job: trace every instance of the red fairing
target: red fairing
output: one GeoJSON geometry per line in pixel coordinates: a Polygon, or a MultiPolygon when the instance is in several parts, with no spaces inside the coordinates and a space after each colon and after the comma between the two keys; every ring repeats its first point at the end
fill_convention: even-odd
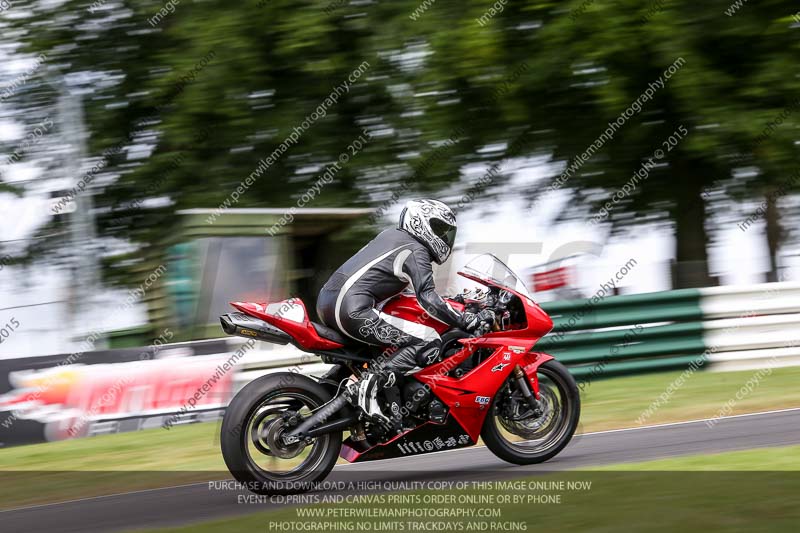
{"type": "MultiPolygon", "coordinates": [[[[433,328],[440,334],[448,330],[450,326],[434,318],[421,307],[416,297],[410,295],[402,294],[395,297],[386,303],[382,309],[383,313],[433,328]]],[[[464,305],[451,300],[445,300],[449,305],[458,312],[463,312],[464,305]]]]}
{"type": "Polygon", "coordinates": [[[528,323],[526,330],[526,334],[537,338],[538,339],[545,336],[552,330],[554,323],[548,314],[537,304],[531,302],[531,304],[526,306],[526,315],[528,323]]]}
{"type": "MultiPolygon", "coordinates": [[[[477,440],[492,401],[500,387],[507,379],[518,363],[523,367],[528,375],[544,362],[553,357],[543,354],[528,353],[537,340],[495,336],[491,338],[472,338],[463,340],[464,349],[444,361],[424,368],[413,375],[416,379],[429,385],[433,393],[441,399],[450,409],[450,413],[473,440],[477,440]],[[446,375],[450,371],[466,359],[478,348],[494,348],[493,354],[460,379],[446,375]]],[[[538,382],[530,380],[536,395],[538,395],[538,382]]]]}
{"type": "MultiPolygon", "coordinates": [[[[409,453],[424,453],[431,450],[420,450],[415,439],[424,435],[423,442],[428,444],[427,437],[441,433],[466,434],[463,439],[459,438],[459,446],[473,445],[478,440],[485,418],[499,389],[518,365],[524,370],[535,396],[539,398],[538,367],[554,357],[531,351],[537,341],[552,330],[553,321],[530,297],[505,288],[520,297],[525,309],[526,323],[516,325],[517,329],[489,333],[483,336],[462,339],[463,348],[445,360],[417,371],[414,378],[430,387],[433,393],[449,407],[449,417],[444,425],[429,422],[409,431],[387,443],[376,445],[367,450],[356,449],[357,444],[346,440],[341,456],[352,462],[385,458],[393,442],[402,442],[403,450],[417,450],[409,453]],[[493,353],[461,378],[449,376],[450,372],[480,348],[490,349],[493,353]]],[[[231,304],[244,313],[261,319],[281,329],[294,338],[302,349],[310,351],[343,348],[340,344],[320,337],[309,320],[303,303],[298,299],[290,299],[270,305],[238,302],[231,304]]],[[[431,327],[441,334],[448,330],[449,326],[431,317],[419,304],[414,296],[403,294],[392,299],[381,309],[384,313],[431,327]]],[[[447,301],[454,309],[463,313],[464,305],[451,301],[447,301]]]]}
{"type": "Polygon", "coordinates": [[[237,302],[229,302],[232,306],[246,314],[263,320],[279,328],[295,339],[301,348],[308,351],[321,350],[330,350],[342,348],[342,344],[320,337],[309,320],[305,305],[299,298],[291,298],[271,305],[278,311],[274,313],[268,312],[268,303],[237,302]],[[300,307],[302,311],[302,317],[299,312],[300,307]],[[292,314],[291,310],[299,310],[292,314]]]}
{"type": "Polygon", "coordinates": [[[519,295],[525,303],[526,324],[523,328],[506,331],[494,332],[486,334],[485,337],[511,336],[529,339],[532,338],[538,340],[548,334],[553,329],[553,321],[545,311],[531,300],[523,296],[519,295]]]}
{"type": "MultiPolygon", "coordinates": [[[[443,361],[424,368],[414,374],[415,379],[430,386],[433,393],[449,407],[451,416],[473,441],[477,441],[490,406],[499,389],[518,364],[522,367],[528,378],[535,396],[539,398],[539,385],[536,373],[539,366],[554,357],[531,351],[538,340],[551,331],[554,322],[530,297],[505,288],[520,297],[525,309],[526,323],[519,329],[489,333],[481,337],[462,339],[464,348],[443,361]],[[493,348],[493,354],[460,379],[446,375],[480,348],[493,348]]],[[[390,312],[407,320],[415,320],[435,328],[440,333],[449,329],[438,321],[428,317],[426,322],[421,322],[420,317],[425,314],[414,297],[402,296],[389,302],[384,308],[384,312],[390,312]]],[[[463,313],[464,306],[455,302],[448,302],[459,311],[463,313]]],[[[359,455],[347,459],[352,460],[362,459],[359,455]]]]}

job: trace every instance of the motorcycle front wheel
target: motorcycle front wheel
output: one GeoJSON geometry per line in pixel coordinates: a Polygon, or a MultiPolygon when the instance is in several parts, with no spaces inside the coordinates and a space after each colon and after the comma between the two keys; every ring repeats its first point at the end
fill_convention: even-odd
{"type": "Polygon", "coordinates": [[[541,365],[537,372],[540,390],[541,413],[537,416],[530,410],[516,386],[513,375],[494,400],[483,426],[481,435],[487,447],[498,457],[508,462],[523,465],[545,462],[560,453],[572,438],[577,428],[580,416],[580,395],[576,382],[565,366],[553,359],[541,365]]]}
{"type": "Polygon", "coordinates": [[[294,373],[275,373],[257,379],[245,386],[233,399],[225,412],[220,435],[221,451],[226,464],[232,475],[250,491],[260,494],[290,494],[304,492],[312,489],[330,473],[338,458],[342,442],[342,431],[315,437],[311,443],[300,442],[288,445],[283,442],[281,435],[285,432],[292,417],[305,418],[331,400],[330,394],[324,387],[308,377],[294,373]]]}

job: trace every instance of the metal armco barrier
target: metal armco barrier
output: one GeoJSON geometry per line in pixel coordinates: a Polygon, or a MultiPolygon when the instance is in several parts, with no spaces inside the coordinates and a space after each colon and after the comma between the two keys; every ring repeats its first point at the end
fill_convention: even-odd
{"type": "Polygon", "coordinates": [[[566,364],[580,380],[683,368],[694,362],[696,366],[712,370],[737,370],[775,366],[792,366],[800,364],[800,283],[784,282],[757,285],[704,288],[546,303],[542,306],[554,319],[554,330],[538,344],[535,349],[550,353],[566,364]]]}

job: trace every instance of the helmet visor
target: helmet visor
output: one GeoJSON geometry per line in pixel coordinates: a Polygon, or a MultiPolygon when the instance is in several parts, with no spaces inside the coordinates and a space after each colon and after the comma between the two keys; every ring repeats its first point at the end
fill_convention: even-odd
{"type": "Polygon", "coordinates": [[[431,229],[436,236],[443,240],[452,251],[455,240],[457,231],[457,227],[450,224],[440,219],[433,218],[430,222],[431,229]]]}

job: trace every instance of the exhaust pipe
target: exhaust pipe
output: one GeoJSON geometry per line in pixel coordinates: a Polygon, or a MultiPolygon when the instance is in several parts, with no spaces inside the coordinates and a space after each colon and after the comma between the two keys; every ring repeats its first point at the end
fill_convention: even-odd
{"type": "Polygon", "coordinates": [[[264,321],[240,312],[235,312],[221,315],[220,320],[223,331],[229,335],[251,338],[282,345],[290,343],[293,339],[286,333],[282,330],[264,321]]]}

